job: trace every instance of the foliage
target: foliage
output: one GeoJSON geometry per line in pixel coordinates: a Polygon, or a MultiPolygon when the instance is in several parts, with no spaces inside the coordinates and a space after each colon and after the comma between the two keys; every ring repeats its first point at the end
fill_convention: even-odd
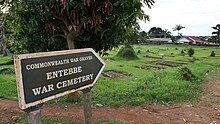
{"type": "Polygon", "coordinates": [[[149,33],[149,37],[156,38],[164,38],[171,37],[171,32],[167,30],[169,29],[167,29],[163,30],[162,28],[158,27],[153,27],[149,30],[148,35],[149,33]]]}
{"type": "Polygon", "coordinates": [[[124,44],[126,44],[131,45],[137,43],[137,39],[139,38],[138,33],[138,25],[135,26],[137,27],[135,27],[126,28],[125,32],[126,31],[123,37],[124,37],[123,40],[124,40],[124,44]]]}
{"type": "Polygon", "coordinates": [[[4,41],[3,40],[4,32],[4,28],[5,30],[4,24],[2,20],[0,20],[0,42],[4,41]]]}
{"type": "Polygon", "coordinates": [[[118,52],[116,56],[117,58],[129,60],[133,60],[138,58],[133,48],[131,47],[133,46],[127,45],[126,46],[122,46],[120,50],[118,52]]]}
{"type": "MultiPolygon", "coordinates": [[[[0,19],[0,51],[4,56],[8,56],[6,55],[10,54],[10,52],[7,48],[7,44],[5,40],[5,36],[6,28],[3,21],[0,19]]],[[[0,18],[2,16],[0,11],[0,18]]]]}
{"type": "Polygon", "coordinates": [[[166,29],[162,31],[162,37],[164,38],[168,38],[166,37],[171,38],[172,37],[171,32],[167,29],[166,29]]]}
{"type": "Polygon", "coordinates": [[[142,32],[139,32],[139,38],[148,38],[148,33],[144,31],[140,31],[142,32]]]}
{"type": "Polygon", "coordinates": [[[195,52],[193,48],[191,47],[190,47],[187,52],[190,58],[191,57],[192,57],[195,52]]]}
{"type": "Polygon", "coordinates": [[[186,28],[184,27],[180,24],[179,24],[175,26],[173,30],[174,31],[178,31],[178,35],[178,36],[182,36],[181,35],[179,32],[181,29],[186,28]]]}
{"type": "Polygon", "coordinates": [[[182,55],[185,54],[184,50],[181,50],[181,53],[182,55]]]}
{"type": "MultiPolygon", "coordinates": [[[[20,43],[21,42],[12,42],[14,43],[10,43],[8,47],[9,47],[11,52],[15,54],[18,54],[21,53],[19,54],[26,53],[29,51],[25,48],[25,46],[24,42],[20,43]]],[[[30,52],[34,49],[39,48],[37,47],[34,48],[29,50],[30,52]]],[[[40,44],[39,46],[41,46],[40,44]]]]}
{"type": "Polygon", "coordinates": [[[191,80],[195,77],[189,68],[185,67],[179,69],[179,73],[180,75],[183,80],[191,80]]]}
{"type": "Polygon", "coordinates": [[[144,31],[140,31],[142,32],[139,32],[137,41],[140,42],[144,42],[148,37],[149,39],[148,33],[144,31]]]}
{"type": "Polygon", "coordinates": [[[208,42],[210,42],[215,43],[217,38],[217,36],[213,35],[215,36],[211,35],[213,36],[208,37],[208,42]]]}
{"type": "Polygon", "coordinates": [[[17,1],[7,1],[3,4],[11,5],[10,6],[9,12],[5,19],[5,21],[10,28],[13,33],[14,38],[19,41],[19,44],[24,44],[26,49],[30,52],[46,51],[51,50],[91,47],[97,51],[104,52],[117,46],[122,42],[127,33],[127,28],[133,28],[137,31],[138,25],[137,20],[149,20],[148,14],[147,16],[142,9],[143,4],[147,4],[149,8],[153,5],[154,1],[152,0],[143,0],[145,1],[137,0],[128,1],[120,0],[100,0],[96,1],[86,0],[43,0],[31,1],[27,0],[17,1]]]}
{"type": "Polygon", "coordinates": [[[220,24],[218,24],[214,27],[211,27],[216,31],[212,32],[212,34],[216,34],[217,38],[217,42],[220,43],[220,24]]]}
{"type": "Polygon", "coordinates": [[[215,57],[215,52],[213,50],[210,55],[211,57],[215,57]]]}
{"type": "Polygon", "coordinates": [[[152,27],[148,32],[149,36],[155,38],[161,37],[162,33],[163,29],[162,31],[162,28],[158,27],[152,27]]]}

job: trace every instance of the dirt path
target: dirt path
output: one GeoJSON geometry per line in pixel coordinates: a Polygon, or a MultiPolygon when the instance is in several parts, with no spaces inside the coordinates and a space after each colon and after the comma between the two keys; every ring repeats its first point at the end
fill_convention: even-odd
{"type": "Polygon", "coordinates": [[[207,83],[204,83],[203,86],[204,91],[205,89],[205,94],[202,96],[201,101],[203,105],[213,106],[214,105],[220,105],[220,79],[208,79],[211,80],[207,83]]]}
{"type": "MultiPolygon", "coordinates": [[[[203,85],[205,89],[205,93],[201,99],[201,101],[199,104],[194,106],[189,104],[168,106],[158,105],[143,105],[135,107],[131,106],[122,106],[118,108],[104,107],[93,107],[93,116],[94,120],[116,120],[124,122],[128,122],[136,124],[181,124],[185,123],[190,124],[220,124],[220,80],[215,80],[213,79],[203,85]]],[[[43,106],[42,114],[43,116],[54,119],[80,121],[78,122],[83,123],[83,108],[72,104],[54,105],[56,104],[47,104],[43,106]]],[[[0,122],[5,123],[12,123],[16,120],[17,116],[24,113],[19,109],[16,101],[5,100],[1,99],[0,102],[0,122]]]]}

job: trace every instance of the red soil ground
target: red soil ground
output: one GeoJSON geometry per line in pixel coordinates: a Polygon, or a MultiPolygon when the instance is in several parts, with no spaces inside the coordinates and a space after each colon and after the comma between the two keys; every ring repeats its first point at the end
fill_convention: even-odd
{"type": "MultiPolygon", "coordinates": [[[[204,89],[205,89],[205,93],[202,97],[200,102],[196,105],[187,104],[179,105],[166,106],[162,105],[144,105],[133,107],[135,106],[123,106],[115,108],[116,107],[93,107],[93,121],[102,120],[106,120],[107,123],[110,120],[117,120],[123,122],[138,124],[185,124],[183,123],[192,124],[220,124],[220,80],[216,80],[212,79],[203,85],[204,89]]],[[[76,122],[83,123],[83,108],[79,106],[72,104],[61,104],[63,105],[55,104],[45,104],[42,110],[42,115],[45,117],[54,119],[59,120],[67,120],[76,122]]],[[[0,123],[14,123],[16,118],[20,115],[25,113],[21,111],[18,107],[18,102],[4,99],[0,99],[0,123]]]]}

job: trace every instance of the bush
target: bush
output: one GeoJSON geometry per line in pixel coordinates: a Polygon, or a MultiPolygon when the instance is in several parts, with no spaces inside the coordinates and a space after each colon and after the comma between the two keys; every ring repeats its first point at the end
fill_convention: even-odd
{"type": "Polygon", "coordinates": [[[186,80],[191,80],[195,78],[195,77],[192,73],[190,69],[186,67],[182,67],[184,68],[180,68],[179,71],[179,72],[181,79],[186,80]]]}
{"type": "Polygon", "coordinates": [[[188,51],[189,58],[190,57],[192,57],[195,52],[193,48],[189,48],[188,51]]]}
{"type": "Polygon", "coordinates": [[[215,52],[213,50],[210,55],[211,57],[215,57],[215,52]]]}
{"type": "Polygon", "coordinates": [[[131,60],[136,59],[138,58],[136,54],[135,53],[134,49],[129,45],[126,45],[126,47],[124,46],[120,49],[116,56],[117,57],[119,58],[131,60]]]}
{"type": "Polygon", "coordinates": [[[181,53],[182,55],[185,54],[184,50],[181,50],[181,53]]]}

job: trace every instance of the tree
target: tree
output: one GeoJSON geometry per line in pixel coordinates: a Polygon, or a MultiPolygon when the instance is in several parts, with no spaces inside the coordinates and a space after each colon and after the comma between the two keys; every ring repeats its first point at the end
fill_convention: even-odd
{"type": "MultiPolygon", "coordinates": [[[[13,30],[15,38],[20,41],[24,42],[27,48],[30,52],[34,52],[51,50],[50,45],[54,44],[58,45],[59,49],[65,49],[65,45],[67,44],[68,48],[70,49],[86,47],[91,47],[100,52],[105,51],[119,45],[121,43],[123,38],[126,33],[126,29],[137,25],[137,20],[148,20],[149,18],[142,9],[143,4],[141,0],[123,1],[125,0],[98,0],[94,1],[90,0],[40,0],[35,1],[23,0],[21,1],[11,1],[3,4],[10,4],[9,15],[7,18],[7,23],[13,30]],[[66,39],[66,44],[63,43],[66,39]]],[[[152,6],[154,2],[153,0],[144,0],[143,2],[148,5],[148,8],[152,6]]]]}
{"type": "Polygon", "coordinates": [[[178,31],[178,35],[179,37],[181,34],[179,32],[181,29],[186,28],[184,27],[180,24],[178,25],[176,25],[173,30],[174,31],[178,31]]]}
{"type": "Polygon", "coordinates": [[[4,38],[5,34],[5,28],[4,23],[1,19],[0,22],[0,55],[2,52],[3,56],[7,56],[10,52],[7,48],[6,46],[7,46],[4,38]]]}
{"type": "Polygon", "coordinates": [[[211,33],[217,35],[217,42],[220,43],[220,24],[218,24],[214,27],[212,27],[215,31],[211,33]]]}
{"type": "Polygon", "coordinates": [[[194,49],[190,47],[187,52],[190,58],[191,57],[192,57],[195,52],[194,49]]]}
{"type": "Polygon", "coordinates": [[[148,33],[144,31],[140,31],[142,32],[139,32],[139,37],[142,38],[147,38],[148,37],[148,33]]]}
{"type": "Polygon", "coordinates": [[[145,14],[142,8],[144,3],[150,7],[154,4],[154,0],[85,0],[23,0],[17,1],[5,0],[4,4],[10,5],[9,13],[6,18],[6,22],[13,32],[13,36],[25,46],[29,52],[35,52],[53,50],[66,49],[68,45],[69,49],[89,47],[93,48],[101,53],[118,46],[120,43],[124,43],[124,39],[128,34],[130,37],[129,30],[132,29],[137,30],[138,25],[137,20],[149,20],[149,16],[145,14]],[[53,47],[58,46],[55,48],[53,47]]]}
{"type": "Polygon", "coordinates": [[[171,37],[171,33],[172,32],[168,31],[168,29],[163,30],[162,28],[158,27],[152,27],[149,31],[148,33],[150,37],[157,38],[164,38],[171,37]]]}
{"type": "Polygon", "coordinates": [[[164,38],[168,38],[166,37],[171,38],[171,33],[172,32],[168,31],[168,29],[164,29],[166,30],[162,30],[162,37],[164,38]]]}
{"type": "Polygon", "coordinates": [[[152,27],[149,31],[148,33],[150,37],[156,38],[160,38],[161,37],[163,32],[162,28],[158,27],[152,27]]]}

